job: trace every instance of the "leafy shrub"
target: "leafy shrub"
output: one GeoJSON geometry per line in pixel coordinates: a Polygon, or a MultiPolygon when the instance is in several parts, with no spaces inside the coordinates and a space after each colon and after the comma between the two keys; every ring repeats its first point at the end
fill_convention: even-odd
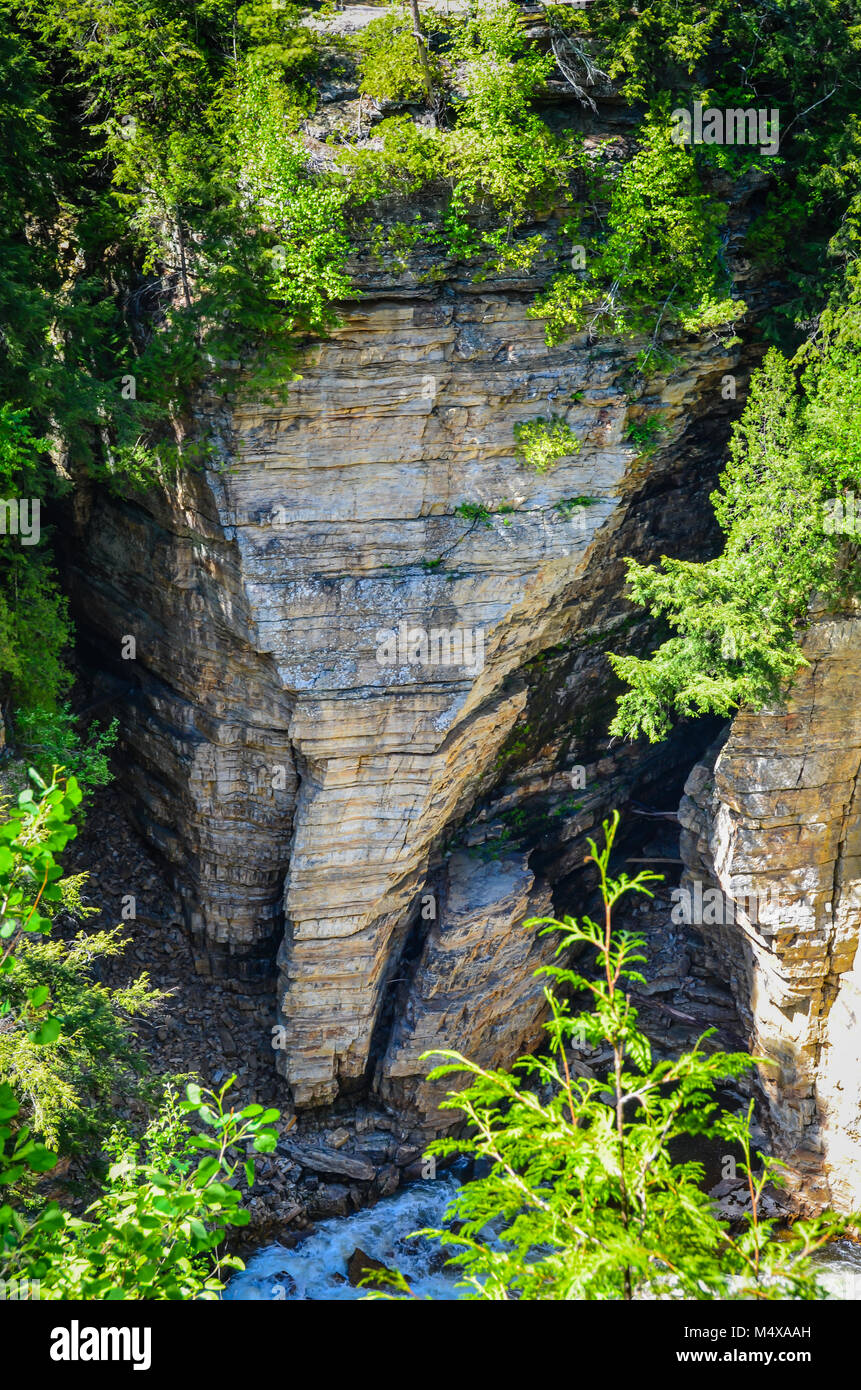
{"type": "Polygon", "coordinates": [[[0,586],[0,690],[14,706],[50,708],[71,682],[62,658],[63,650],[70,640],[72,632],[67,603],[58,590],[53,566],[40,556],[31,558],[18,551],[6,555],[0,586]]]}
{"type": "MultiPolygon", "coordinates": [[[[356,39],[361,55],[359,64],[361,93],[386,101],[405,101],[418,100],[425,96],[425,79],[416,39],[414,35],[412,18],[405,7],[397,7],[366,25],[356,39]]],[[[432,72],[436,68],[436,76],[439,81],[439,64],[433,64],[432,72]]]]}
{"type": "Polygon", "coordinates": [[[410,116],[401,115],[384,118],[374,129],[375,140],[380,142],[380,148],[348,148],[339,153],[339,167],[349,181],[350,203],[359,207],[375,202],[407,199],[441,178],[445,169],[439,132],[434,129],[414,123],[410,116]]]}
{"type": "MultiPolygon", "coordinates": [[[[604,824],[604,847],[589,841],[604,903],[604,921],[536,919],[524,925],[559,935],[558,958],[574,950],[595,952],[595,975],[553,964],[540,970],[565,991],[591,995],[591,1011],[572,1013],[571,1005],[547,988],[549,1055],[523,1057],[511,1072],[483,1068],[454,1051],[427,1054],[445,1059],[430,1078],[457,1078],[463,1089],[450,1092],[442,1107],[460,1112],[468,1125],[465,1137],[436,1140],[428,1150],[442,1158],[464,1153],[483,1163],[486,1175],[464,1183],[445,1213],[456,1229],[422,1231],[440,1241],[464,1276],[461,1286],[471,1299],[812,1299],[826,1297],[809,1256],[837,1234],[861,1227],[861,1219],[828,1215],[795,1223],[785,1237],[760,1211],[765,1185],[781,1181],[780,1164],[766,1155],[751,1153],[752,1104],[745,1114],[720,1113],[713,1092],[722,1079],[738,1077],[755,1064],[748,1055],[707,1050],[707,1032],[692,1051],[655,1064],[647,1038],[639,1030],[630,990],[642,983],[643,937],[612,928],[612,912],[628,892],[651,894],[652,871],[612,878],[609,865],[619,817],[604,824]],[[750,1181],[751,1207],[740,1235],[719,1218],[703,1188],[703,1166],[672,1158],[672,1141],[683,1136],[718,1136],[744,1153],[737,1170],[750,1181]],[[612,1051],[607,1077],[573,1074],[566,1051],[575,1039],[612,1051]]],[[[380,1280],[409,1296],[408,1283],[397,1274],[380,1280]]]]}
{"type": "Polygon", "coordinates": [[[27,757],[46,778],[57,765],[74,777],[86,796],[89,789],[106,785],[112,780],[108,754],[118,738],[119,720],[114,718],[104,729],[94,722],[83,734],[80,729],[80,722],[73,713],[70,704],[64,703],[57,709],[49,710],[41,706],[19,709],[14,716],[14,736],[16,748],[27,757]]]}
{"type": "Polygon", "coordinates": [[[479,523],[488,529],[493,529],[493,517],[499,517],[503,526],[511,526],[510,516],[518,509],[513,503],[502,501],[498,506],[490,507],[485,504],[467,501],[460,504],[454,509],[454,515],[472,524],[471,529],[479,523]]]}
{"type": "Polygon", "coordinates": [[[569,519],[583,509],[597,504],[602,499],[595,497],[579,495],[562,499],[553,504],[553,509],[565,519],[569,519]]]}
{"type": "Polygon", "coordinates": [[[729,282],[721,260],[720,229],[726,217],[726,208],[703,192],[692,153],[672,142],[666,121],[659,119],[647,122],[641,133],[641,149],[596,191],[610,200],[605,235],[590,249],[584,271],[561,275],[536,302],[529,313],[546,321],[545,335],[549,346],[559,342],[571,331],[608,332],[616,335],[649,331],[655,344],[663,322],[680,318],[686,331],[703,331],[734,320],[745,312],[745,305],[728,297],[729,282]]]}
{"type": "Polygon", "coordinates": [[[350,290],[344,267],[349,248],[344,217],[345,191],[311,174],[306,153],[295,132],[300,113],[288,94],[275,78],[252,69],[244,73],[234,100],[231,133],[239,182],[253,215],[264,218],[279,242],[271,249],[267,293],[282,302],[286,329],[322,333],[334,322],[332,303],[350,290]]]}
{"type": "MultiPolygon", "coordinates": [[[[51,914],[64,905],[79,907],[80,880],[64,880],[57,857],[76,833],[72,818],[82,799],[74,778],[46,783],[33,773],[39,797],[26,788],[0,827],[0,1010],[3,1066],[12,1080],[0,1079],[0,1179],[8,1198],[0,1207],[0,1280],[39,1281],[42,1299],[217,1298],[224,1269],[242,1267],[241,1260],[216,1253],[227,1227],[249,1222],[236,1184],[240,1162],[249,1187],[253,1180],[253,1159],[245,1151],[272,1152],[278,1138],[271,1125],[279,1113],[253,1104],[236,1113],[223,1102],[234,1077],[214,1093],[191,1083],[181,1104],[170,1091],[139,1142],[117,1127],[106,1146],[113,1159],[104,1189],[81,1218],[51,1201],[29,1215],[14,1191],[28,1189],[28,1207],[38,1203],[38,1181],[57,1164],[57,1156],[35,1131],[68,1138],[66,1107],[79,1108],[120,1078],[124,1065],[132,1061],[123,1014],[148,1008],[154,999],[143,978],[126,991],[110,992],[84,981],[85,938],[64,949],[33,939],[51,932],[51,914]],[[52,1048],[53,1056],[38,1060],[35,1050],[52,1048]],[[117,1059],[104,1048],[117,1046],[117,1059]],[[202,1128],[191,1128],[193,1115],[202,1128]]],[[[116,934],[106,932],[95,939],[93,949],[104,954],[116,949],[116,934]]]]}
{"type": "MultiPolygon", "coordinates": [[[[253,1180],[253,1159],[241,1157],[248,1146],[259,1152],[272,1152],[278,1136],[270,1126],[279,1112],[251,1105],[238,1112],[224,1108],[232,1078],[217,1091],[202,1091],[196,1085],[187,1086],[187,1099],[179,1104],[171,1093],[139,1143],[119,1131],[104,1145],[112,1160],[103,1191],[80,1218],[52,1203],[28,1222],[8,1204],[0,1208],[0,1279],[38,1282],[41,1300],[93,1299],[212,1300],[219,1298],[225,1272],[244,1267],[240,1258],[217,1251],[229,1227],[246,1225],[250,1219],[235,1183],[241,1163],[249,1186],[253,1180]],[[200,1130],[188,1124],[193,1115],[200,1121],[200,1130]]],[[[11,1157],[19,1167],[26,1163],[43,1172],[53,1165],[53,1157],[40,1146],[27,1153],[20,1130],[11,1157]]],[[[7,1173],[2,1145],[10,1122],[16,1116],[14,1094],[0,1084],[0,1177],[7,1173]]]]}
{"type": "Polygon", "coordinates": [[[89,935],[79,933],[72,941],[46,939],[56,914],[63,911],[83,921],[99,909],[84,906],[81,896],[88,875],[63,876],[53,851],[63,848],[74,831],[68,816],[81,805],[82,794],[75,780],[45,782],[31,769],[31,780],[41,796],[35,800],[31,786],[20,793],[16,805],[0,807],[6,819],[0,827],[0,888],[3,916],[0,938],[10,943],[4,950],[0,1010],[0,1076],[22,1099],[18,1123],[26,1122],[44,1142],[74,1150],[83,1134],[105,1132],[111,1122],[111,1092],[122,1089],[133,1094],[132,1079],[143,1067],[130,1024],[135,1015],[150,1013],[163,996],[151,990],[144,974],[125,989],[110,990],[92,976],[100,961],[123,952],[122,927],[89,935]]]}
{"type": "Polygon", "coordinates": [[[552,133],[531,108],[532,100],[539,94],[555,64],[552,55],[544,54],[525,35],[516,4],[478,5],[455,30],[451,56],[464,70],[465,93],[457,102],[458,123],[455,137],[449,141],[453,191],[449,222],[472,211],[492,209],[503,218],[507,236],[535,210],[548,204],[565,189],[572,170],[581,164],[580,142],[552,133]]]}
{"type": "MultiPolygon", "coordinates": [[[[16,957],[16,969],[7,981],[4,1005],[8,1011],[0,1030],[0,1082],[7,1082],[25,1099],[20,1114],[48,1146],[62,1145],[64,1152],[79,1152],[82,1138],[106,1133],[112,1125],[112,1093],[122,1092],[127,1099],[139,1093],[138,1076],[145,1068],[131,1025],[135,1017],[149,1015],[165,996],[151,989],[145,973],[126,988],[109,989],[94,978],[93,972],[103,960],[120,955],[126,947],[121,926],[108,931],[77,935],[72,941],[24,939],[16,957]],[[55,1013],[63,1028],[51,1043],[33,1040],[33,1012],[22,1007],[34,994],[45,998],[41,1010],[55,1013]]],[[[59,881],[65,907],[70,908],[69,889],[76,898],[86,877],[59,881]]],[[[73,905],[80,915],[79,899],[73,905]]]]}
{"type": "Polygon", "coordinates": [[[561,459],[579,453],[582,444],[568,423],[560,416],[552,415],[548,417],[539,417],[515,424],[514,433],[518,455],[526,466],[540,473],[545,472],[561,459]]]}
{"type": "MultiPolygon", "coordinates": [[[[6,538],[0,551],[0,703],[51,706],[66,687],[69,679],[62,664],[62,653],[72,634],[65,600],[58,591],[54,569],[38,543],[42,538],[45,502],[49,491],[49,478],[42,458],[49,442],[34,435],[26,410],[14,410],[7,404],[0,406],[0,498],[10,502],[24,498],[39,505],[39,533],[36,544],[26,546],[6,538]]],[[[30,519],[35,529],[35,517],[31,510],[30,519]]]]}
{"type": "Polygon", "coordinates": [[[659,437],[664,428],[664,418],[660,412],[631,422],[627,428],[625,437],[637,446],[641,456],[648,456],[657,449],[659,437]]]}

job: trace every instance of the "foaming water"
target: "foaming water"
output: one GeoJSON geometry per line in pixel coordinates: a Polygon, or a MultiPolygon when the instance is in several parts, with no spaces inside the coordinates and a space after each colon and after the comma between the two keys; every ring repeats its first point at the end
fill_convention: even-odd
{"type": "Polygon", "coordinates": [[[247,1260],[245,1269],[230,1280],[222,1297],[227,1300],[282,1301],[348,1301],[367,1297],[367,1290],[352,1288],[347,1281],[347,1263],[357,1247],[393,1270],[402,1271],[416,1296],[448,1301],[459,1298],[455,1285],[460,1273],[440,1268],[446,1256],[437,1241],[409,1239],[411,1233],[425,1227],[441,1228],[446,1208],[458,1189],[459,1179],[452,1174],[432,1180],[420,1181],[373,1206],[346,1217],[335,1217],[320,1223],[309,1237],[292,1250],[276,1243],[266,1246],[247,1260]]]}
{"type": "MultiPolygon", "coordinates": [[[[354,1288],[347,1281],[347,1265],[357,1247],[392,1270],[401,1270],[416,1297],[453,1302],[463,1295],[455,1286],[461,1276],[458,1269],[443,1269],[446,1253],[436,1240],[410,1239],[411,1233],[425,1227],[442,1228],[445,1211],[460,1186],[460,1178],[453,1172],[437,1179],[418,1182],[373,1206],[346,1217],[335,1217],[318,1224],[312,1234],[293,1250],[273,1242],[248,1258],[245,1270],[233,1276],[223,1294],[224,1300],[273,1301],[350,1301],[367,1297],[367,1290],[354,1288]]],[[[814,1257],[830,1299],[861,1300],[861,1244],[839,1239],[814,1257]]]]}
{"type": "Polygon", "coordinates": [[[845,1240],[837,1240],[815,1257],[815,1263],[821,1267],[821,1281],[828,1290],[830,1297],[845,1300],[861,1300],[861,1245],[853,1241],[845,1240]]]}

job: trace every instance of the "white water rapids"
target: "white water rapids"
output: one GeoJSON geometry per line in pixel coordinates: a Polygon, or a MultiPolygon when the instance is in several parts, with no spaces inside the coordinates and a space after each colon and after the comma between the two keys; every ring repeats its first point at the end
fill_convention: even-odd
{"type": "Polygon", "coordinates": [[[335,1217],[319,1223],[311,1235],[292,1250],[272,1243],[247,1259],[245,1270],[232,1277],[222,1297],[229,1300],[342,1301],[366,1298],[368,1290],[351,1287],[347,1280],[347,1263],[357,1247],[392,1270],[402,1271],[416,1296],[451,1301],[459,1296],[454,1286],[460,1274],[440,1268],[446,1256],[437,1241],[409,1239],[410,1234],[424,1227],[441,1228],[445,1210],[458,1188],[458,1178],[453,1174],[431,1180],[419,1181],[371,1207],[345,1217],[335,1217]]]}
{"type": "MultiPolygon", "coordinates": [[[[245,1270],[232,1277],[223,1296],[226,1300],[283,1301],[345,1301],[366,1298],[366,1290],[351,1287],[347,1280],[347,1264],[357,1247],[393,1270],[401,1270],[417,1297],[448,1301],[457,1300],[459,1271],[443,1269],[444,1252],[437,1241],[409,1239],[412,1233],[424,1227],[441,1228],[446,1208],[457,1190],[459,1178],[452,1173],[432,1181],[417,1182],[371,1207],[346,1217],[334,1217],[318,1224],[313,1232],[293,1250],[273,1242],[248,1258],[245,1270]]],[[[834,1243],[816,1259],[823,1266],[822,1281],[833,1299],[861,1301],[861,1245],[845,1240],[834,1243]]]]}

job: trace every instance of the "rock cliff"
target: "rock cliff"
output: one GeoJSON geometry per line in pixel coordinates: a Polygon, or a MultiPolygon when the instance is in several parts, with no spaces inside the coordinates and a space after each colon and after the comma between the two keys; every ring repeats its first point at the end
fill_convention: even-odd
{"type": "MultiPolygon", "coordinates": [[[[641,341],[591,342],[582,334],[551,350],[528,309],[543,274],[475,283],[453,266],[428,274],[359,265],[356,295],[327,341],[308,344],[285,402],[199,400],[198,419],[218,442],[218,458],[165,495],[123,500],[100,493],[78,512],[66,564],[79,631],[118,683],[123,719],[124,785],[139,823],[175,871],[196,943],[197,968],[260,996],[261,1026],[281,1026],[277,1063],[298,1105],[319,1105],[375,1081],[389,1102],[427,1108],[417,1056],[432,1041],[508,1062],[535,1033],[542,1001],[532,985],[536,948],[515,937],[526,908],[583,863],[583,836],[604,811],[647,789],[661,801],[705,745],[696,728],[657,750],[606,745],[613,690],[604,651],[645,648],[649,628],[623,599],[624,556],[698,555],[715,542],[709,502],[735,402],[723,387],[729,373],[741,388],[748,364],[712,339],[685,336],[672,344],[681,365],[644,383],[633,369],[641,341]],[[525,467],[513,444],[516,423],[553,413],[567,420],[580,448],[544,474],[525,467]],[[659,448],[644,457],[628,439],[631,424],[648,413],[660,417],[659,448]],[[443,998],[432,980],[439,970],[447,977],[443,998]]],[[[740,280],[746,271],[736,252],[751,186],[735,190],[727,254],[740,280]]]]}
{"type": "Polygon", "coordinates": [[[700,926],[712,972],[730,983],[751,1051],[769,1061],[758,1071],[775,1149],[790,1165],[792,1180],[806,1205],[831,1204],[842,1210],[856,1210],[861,1202],[861,1106],[859,1102],[861,967],[857,949],[861,919],[861,819],[858,790],[861,761],[861,716],[855,699],[861,672],[861,626],[855,611],[815,615],[803,647],[807,661],[785,705],[737,716],[725,744],[692,771],[681,806],[682,854],[687,867],[681,883],[691,894],[719,890],[700,926]]]}

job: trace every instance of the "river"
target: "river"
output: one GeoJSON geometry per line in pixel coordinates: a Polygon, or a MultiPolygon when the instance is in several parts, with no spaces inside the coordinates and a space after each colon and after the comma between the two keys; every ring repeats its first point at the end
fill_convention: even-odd
{"type": "MultiPolygon", "coordinates": [[[[412,1233],[424,1227],[442,1227],[446,1208],[457,1191],[459,1178],[453,1173],[434,1180],[414,1183],[391,1197],[347,1217],[335,1217],[318,1224],[312,1234],[291,1250],[274,1242],[248,1258],[246,1270],[232,1277],[224,1294],[225,1300],[346,1301],[364,1298],[367,1291],[351,1287],[347,1279],[348,1261],[357,1248],[389,1267],[403,1272],[417,1297],[451,1301],[460,1297],[456,1285],[458,1273],[441,1268],[442,1257],[438,1241],[409,1239],[412,1233]]],[[[833,1298],[861,1300],[861,1245],[848,1241],[837,1241],[817,1258],[823,1269],[822,1281],[833,1298]]]]}
{"type": "Polygon", "coordinates": [[[349,1258],[357,1248],[389,1267],[403,1272],[417,1296],[449,1301],[457,1299],[456,1274],[440,1269],[443,1257],[437,1241],[409,1239],[411,1233],[424,1227],[442,1227],[445,1210],[458,1189],[459,1179],[452,1173],[433,1180],[420,1181],[348,1217],[335,1217],[319,1223],[311,1235],[292,1250],[272,1243],[248,1258],[246,1270],[231,1278],[223,1298],[230,1300],[354,1300],[366,1297],[366,1290],[351,1287],[346,1278],[349,1258]]]}

